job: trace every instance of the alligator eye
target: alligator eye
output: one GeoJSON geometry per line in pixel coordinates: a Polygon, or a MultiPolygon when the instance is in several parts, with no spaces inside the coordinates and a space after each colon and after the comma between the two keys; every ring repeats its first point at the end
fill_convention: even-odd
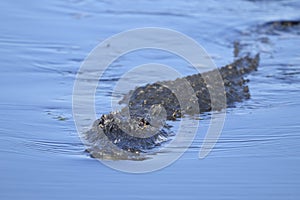
{"type": "Polygon", "coordinates": [[[139,125],[140,126],[146,126],[151,124],[144,118],[142,118],[141,120],[140,118],[139,125]]]}

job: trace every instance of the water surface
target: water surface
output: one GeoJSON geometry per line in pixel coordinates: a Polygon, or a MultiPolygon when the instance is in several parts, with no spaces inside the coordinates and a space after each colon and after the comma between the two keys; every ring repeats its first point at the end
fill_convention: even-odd
{"type": "MultiPolygon", "coordinates": [[[[7,199],[150,199],[297,199],[300,195],[299,189],[300,181],[299,165],[300,161],[300,126],[298,115],[300,108],[300,54],[299,50],[300,42],[299,26],[286,31],[276,30],[269,31],[263,24],[276,20],[299,20],[300,1],[242,1],[183,1],[123,1],[117,2],[89,0],[41,1],[1,1],[0,60],[0,87],[2,93],[0,97],[0,158],[0,199],[7,199]],[[203,160],[198,160],[198,152],[209,123],[209,117],[203,117],[195,141],[185,154],[173,164],[162,170],[152,173],[136,175],[128,174],[112,170],[87,155],[76,131],[72,116],[72,90],[76,73],[85,57],[100,42],[112,35],[128,29],[137,28],[147,26],[164,27],[179,31],[191,37],[201,44],[212,57],[217,66],[228,64],[234,59],[233,45],[236,40],[243,46],[244,51],[261,52],[261,63],[258,71],[249,76],[251,99],[227,110],[227,116],[223,132],[219,141],[209,156],[203,160]]],[[[129,55],[113,63],[113,68],[105,73],[106,82],[97,92],[97,111],[99,115],[110,111],[107,103],[110,99],[111,91],[122,74],[134,66],[152,61],[171,65],[183,73],[190,74],[194,71],[185,63],[171,55],[158,52],[146,52],[137,55],[129,55]]]]}

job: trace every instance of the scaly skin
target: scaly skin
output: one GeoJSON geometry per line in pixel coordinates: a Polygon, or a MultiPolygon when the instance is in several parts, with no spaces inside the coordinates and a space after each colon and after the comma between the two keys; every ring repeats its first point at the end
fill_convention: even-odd
{"type": "MultiPolygon", "coordinates": [[[[185,102],[197,102],[201,112],[207,112],[212,111],[210,94],[208,88],[215,85],[208,85],[203,77],[210,76],[215,76],[216,72],[214,69],[213,71],[193,75],[171,81],[159,82],[136,88],[134,91],[130,91],[128,95],[125,95],[121,102],[129,104],[124,109],[116,113],[111,113],[101,116],[94,124],[91,130],[86,133],[86,139],[90,145],[88,150],[93,157],[104,158],[106,154],[114,154],[114,159],[140,159],[139,154],[159,146],[164,142],[168,140],[168,137],[171,133],[165,120],[174,120],[183,116],[197,114],[193,112],[192,106],[186,106],[181,108],[178,100],[172,91],[167,88],[166,85],[172,85],[174,89],[182,90],[181,83],[184,80],[188,82],[193,89],[196,95],[196,99],[189,96],[183,97],[185,102]],[[126,151],[119,151],[118,147],[126,151]],[[153,116],[157,119],[154,119],[148,116],[153,116]]],[[[257,70],[259,59],[259,54],[253,57],[246,56],[237,60],[231,64],[218,69],[223,81],[226,97],[227,106],[233,106],[235,102],[240,102],[246,99],[250,98],[249,88],[246,84],[248,80],[243,77],[251,72],[257,70]]],[[[221,99],[225,96],[221,89],[215,100],[221,99]]],[[[222,105],[221,107],[215,109],[223,109],[222,105]]]]}

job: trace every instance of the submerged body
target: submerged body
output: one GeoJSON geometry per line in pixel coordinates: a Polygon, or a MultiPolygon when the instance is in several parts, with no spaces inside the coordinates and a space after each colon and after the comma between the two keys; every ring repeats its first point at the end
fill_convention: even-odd
{"type": "MultiPolygon", "coordinates": [[[[171,132],[165,120],[174,120],[184,115],[195,114],[200,114],[197,112],[207,112],[212,110],[212,105],[209,87],[214,87],[214,83],[211,85],[207,84],[204,77],[214,76],[217,70],[222,79],[223,93],[217,94],[216,101],[226,96],[226,102],[227,106],[233,106],[235,102],[239,102],[250,97],[248,86],[246,84],[248,80],[244,78],[246,74],[256,70],[258,66],[259,56],[257,55],[253,57],[246,56],[237,60],[231,64],[227,65],[222,68],[200,74],[193,75],[171,81],[158,82],[141,87],[139,87],[125,95],[121,102],[126,104],[125,108],[118,112],[102,115],[101,118],[95,121],[92,128],[85,134],[89,148],[87,150],[93,157],[102,158],[107,158],[107,155],[111,155],[115,159],[121,159],[125,156],[125,159],[141,159],[138,155],[160,145],[167,140],[171,132]],[[179,91],[184,88],[181,88],[183,79],[191,86],[195,93],[195,97],[188,96],[182,97],[187,102],[195,102],[200,109],[195,109],[191,106],[182,106],[174,93],[174,89],[179,91]],[[173,90],[168,89],[167,85],[173,85],[173,90]],[[118,151],[121,149],[126,151],[118,151]]],[[[214,103],[218,106],[218,101],[214,103]]],[[[223,109],[222,105],[219,109],[223,109]]]]}

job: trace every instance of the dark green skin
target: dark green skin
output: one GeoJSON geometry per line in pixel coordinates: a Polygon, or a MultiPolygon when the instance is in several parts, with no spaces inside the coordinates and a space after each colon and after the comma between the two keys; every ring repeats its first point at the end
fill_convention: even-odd
{"type": "MultiPolygon", "coordinates": [[[[163,142],[167,141],[170,134],[171,133],[167,124],[162,118],[161,123],[154,125],[147,115],[150,111],[151,105],[161,105],[166,111],[166,116],[167,120],[174,120],[183,116],[183,114],[188,115],[198,114],[193,113],[187,108],[181,108],[176,96],[166,87],[163,85],[167,83],[175,85],[179,83],[182,79],[177,79],[173,81],[160,82],[139,87],[125,95],[121,103],[129,103],[127,107],[119,112],[102,115],[94,124],[92,128],[86,135],[88,142],[92,144],[91,148],[87,150],[95,157],[100,157],[96,149],[101,148],[92,145],[96,143],[98,144],[101,139],[101,145],[110,146],[109,148],[119,148],[135,155],[149,150],[161,145],[163,142]],[[137,132],[137,138],[127,132],[137,132]],[[130,119],[126,113],[130,115],[130,119]],[[147,137],[139,137],[145,135],[147,137]]],[[[231,107],[236,102],[240,102],[251,97],[249,91],[247,84],[248,80],[244,78],[248,73],[257,70],[259,59],[259,54],[253,57],[249,56],[241,58],[231,64],[218,69],[223,80],[226,97],[227,106],[231,107]]],[[[198,104],[201,112],[208,112],[212,110],[210,96],[203,77],[213,75],[215,71],[212,71],[201,74],[197,74],[185,77],[196,93],[198,104]]]]}

